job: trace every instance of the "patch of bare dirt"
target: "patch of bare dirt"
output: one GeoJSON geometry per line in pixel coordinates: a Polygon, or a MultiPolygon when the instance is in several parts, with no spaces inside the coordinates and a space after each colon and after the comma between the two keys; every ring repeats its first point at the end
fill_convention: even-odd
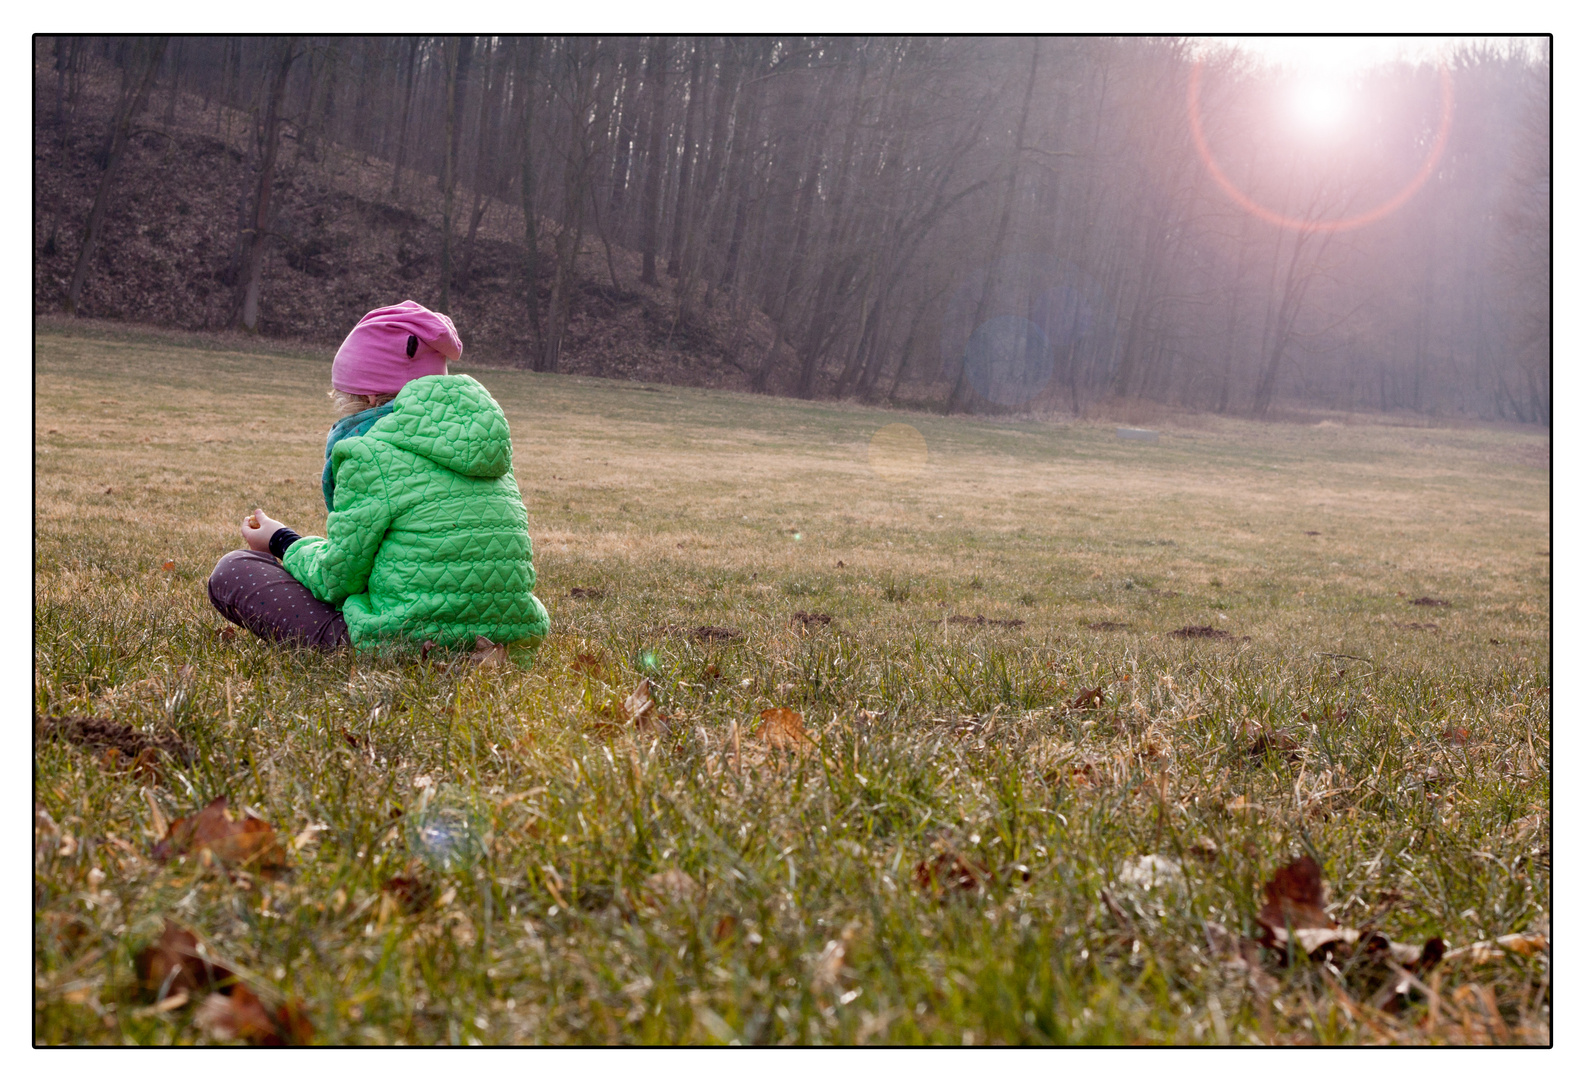
{"type": "Polygon", "coordinates": [[[64,741],[102,753],[113,750],[130,762],[147,753],[163,751],[177,761],[191,761],[191,751],[179,737],[173,734],[152,735],[112,719],[78,715],[55,716],[36,720],[36,731],[40,738],[64,741]]]}
{"type": "Polygon", "coordinates": [[[1209,625],[1199,626],[1191,625],[1172,631],[1170,636],[1182,638],[1230,639],[1234,636],[1230,632],[1209,625]]]}
{"type": "Polygon", "coordinates": [[[1014,629],[1024,626],[1024,619],[989,619],[982,615],[969,616],[965,615],[953,615],[946,620],[949,624],[960,625],[991,626],[1014,629]]]}

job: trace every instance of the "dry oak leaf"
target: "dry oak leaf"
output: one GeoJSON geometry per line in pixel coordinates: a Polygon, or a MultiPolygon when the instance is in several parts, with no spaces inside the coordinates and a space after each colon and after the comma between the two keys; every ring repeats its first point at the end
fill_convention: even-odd
{"type": "Polygon", "coordinates": [[[1296,763],[1300,760],[1299,745],[1292,735],[1282,730],[1271,731],[1259,730],[1249,748],[1249,756],[1256,761],[1264,759],[1269,752],[1291,763],[1296,763]]]}
{"type": "Polygon", "coordinates": [[[1104,691],[1102,687],[1097,686],[1087,690],[1082,689],[1068,704],[1068,708],[1073,709],[1100,708],[1104,703],[1104,691]]]}
{"type": "Polygon", "coordinates": [[[1333,930],[1338,924],[1324,911],[1325,891],[1320,868],[1312,857],[1305,855],[1278,869],[1264,887],[1265,903],[1256,918],[1263,928],[1262,943],[1286,942],[1288,930],[1333,930]]]}
{"type": "Polygon", "coordinates": [[[939,853],[930,859],[921,861],[914,866],[912,875],[915,883],[920,889],[941,895],[949,895],[954,892],[976,892],[983,888],[989,877],[989,871],[983,864],[955,851],[948,850],[939,853]]]}
{"type": "Polygon", "coordinates": [[[171,822],[167,835],[154,846],[153,856],[162,862],[179,855],[208,853],[223,864],[257,870],[274,870],[286,867],[286,855],[272,825],[250,814],[238,822],[228,815],[226,796],[219,796],[195,815],[178,818],[171,822]]]}
{"type": "Polygon", "coordinates": [[[479,667],[504,667],[509,665],[508,648],[503,644],[497,644],[482,636],[476,636],[474,649],[470,656],[470,660],[479,667]]]}
{"type": "Polygon", "coordinates": [[[175,563],[171,560],[167,560],[162,565],[162,570],[169,572],[175,570],[175,563]]]}
{"type": "Polygon", "coordinates": [[[641,732],[664,732],[667,728],[667,719],[656,706],[651,695],[651,684],[649,678],[643,678],[633,692],[626,697],[619,707],[619,712],[623,720],[641,732]]]}
{"type": "Polygon", "coordinates": [[[1486,963],[1501,959],[1506,955],[1515,954],[1524,957],[1532,957],[1545,951],[1549,945],[1548,935],[1540,932],[1506,934],[1491,941],[1479,941],[1451,950],[1444,955],[1444,961],[1467,960],[1474,963],[1486,963]]]}
{"type": "Polygon", "coordinates": [[[804,748],[812,741],[804,727],[802,714],[788,708],[770,708],[759,713],[760,725],[757,732],[759,738],[774,750],[796,750],[804,748]]]}
{"type": "Polygon", "coordinates": [[[602,666],[598,657],[590,653],[577,653],[571,665],[571,670],[594,677],[600,673],[602,666]]]}
{"type": "MultiPolygon", "coordinates": [[[[1324,910],[1325,890],[1319,865],[1307,854],[1279,869],[1264,886],[1266,902],[1256,917],[1262,928],[1260,943],[1270,949],[1285,952],[1290,940],[1313,959],[1329,959],[1336,953],[1359,955],[1378,962],[1392,960],[1416,974],[1430,971],[1444,956],[1445,944],[1439,937],[1431,937],[1422,948],[1393,942],[1380,932],[1342,927],[1324,910]]],[[[1398,987],[1399,993],[1408,993],[1406,987],[1398,987]]]]}
{"type": "Polygon", "coordinates": [[[272,1014],[247,985],[239,983],[227,993],[217,993],[206,998],[195,1012],[194,1021],[207,1036],[221,1040],[239,1039],[255,1046],[271,1047],[305,1045],[312,1041],[314,1030],[298,1001],[290,1000],[277,1007],[272,1014]]]}
{"type": "Polygon", "coordinates": [[[395,905],[408,914],[418,913],[429,905],[434,895],[433,887],[423,880],[410,876],[398,876],[388,879],[381,887],[381,891],[395,905]]]}
{"type": "Polygon", "coordinates": [[[232,983],[236,979],[234,973],[206,957],[197,936],[166,918],[160,939],[137,953],[134,962],[140,984],[156,1002],[181,994],[188,997],[232,983]]]}

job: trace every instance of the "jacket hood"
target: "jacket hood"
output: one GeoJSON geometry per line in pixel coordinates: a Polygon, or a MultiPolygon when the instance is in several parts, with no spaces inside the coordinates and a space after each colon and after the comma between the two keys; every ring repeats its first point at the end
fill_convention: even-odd
{"type": "Polygon", "coordinates": [[[445,468],[465,476],[490,479],[505,475],[511,469],[511,446],[508,425],[502,410],[482,384],[467,375],[441,375],[418,378],[407,383],[391,403],[391,413],[377,421],[367,434],[428,459],[445,468]]]}

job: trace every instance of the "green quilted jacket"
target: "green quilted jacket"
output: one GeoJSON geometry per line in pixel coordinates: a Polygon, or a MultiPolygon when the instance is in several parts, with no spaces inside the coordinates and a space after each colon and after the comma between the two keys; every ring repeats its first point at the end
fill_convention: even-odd
{"type": "Polygon", "coordinates": [[[438,646],[471,646],[478,635],[515,649],[535,646],[548,632],[548,613],[531,591],[536,583],[526,512],[511,469],[511,444],[505,415],[486,389],[470,376],[446,375],[413,379],[392,401],[390,414],[380,417],[364,434],[337,440],[330,454],[335,481],[326,537],[304,537],[288,547],[282,565],[320,600],[341,607],[354,647],[366,651],[384,643],[433,641],[438,646]]]}

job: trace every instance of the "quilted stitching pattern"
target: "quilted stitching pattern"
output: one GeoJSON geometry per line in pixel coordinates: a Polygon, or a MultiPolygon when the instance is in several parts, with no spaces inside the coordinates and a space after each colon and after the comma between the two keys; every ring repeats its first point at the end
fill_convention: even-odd
{"type": "Polygon", "coordinates": [[[497,642],[537,641],[548,632],[548,614],[532,592],[535,580],[526,511],[512,473],[510,435],[503,412],[481,384],[467,376],[430,376],[409,383],[365,435],[345,438],[334,444],[331,465],[335,471],[334,506],[327,523],[328,538],[306,537],[288,549],[283,565],[321,600],[341,605],[354,645],[362,649],[396,638],[461,646],[481,635],[497,642]]]}

